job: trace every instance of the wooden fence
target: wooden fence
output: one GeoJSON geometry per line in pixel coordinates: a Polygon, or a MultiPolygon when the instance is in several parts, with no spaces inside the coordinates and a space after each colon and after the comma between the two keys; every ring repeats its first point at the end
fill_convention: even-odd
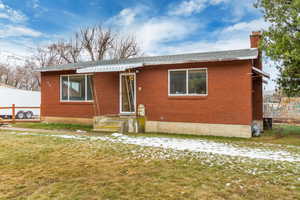
{"type": "Polygon", "coordinates": [[[35,115],[35,118],[29,119],[23,118],[25,119],[17,119],[16,116],[16,109],[39,109],[40,111],[40,107],[28,107],[21,106],[19,107],[14,105],[16,104],[11,104],[13,105],[10,107],[0,107],[0,117],[1,115],[1,110],[10,110],[11,108],[11,119],[2,119],[0,122],[12,123],[21,122],[40,122],[41,120],[41,118],[39,114],[37,118],[35,115]]]}

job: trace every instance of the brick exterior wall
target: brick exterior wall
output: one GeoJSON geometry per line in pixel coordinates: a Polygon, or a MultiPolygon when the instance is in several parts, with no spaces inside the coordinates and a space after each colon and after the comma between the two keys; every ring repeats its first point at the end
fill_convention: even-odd
{"type": "Polygon", "coordinates": [[[168,65],[161,67],[148,67],[137,74],[137,88],[141,87],[141,91],[137,91],[137,104],[145,104],[147,119],[153,121],[182,122],[190,122],[220,124],[236,124],[247,125],[251,124],[252,118],[251,81],[251,69],[250,61],[232,61],[230,62],[196,63],[190,64],[168,65]],[[208,95],[197,97],[188,96],[184,97],[172,97],[168,96],[168,69],[196,68],[207,67],[208,75],[208,95]]]}
{"type": "Polygon", "coordinates": [[[98,73],[93,76],[94,92],[95,95],[94,102],[99,102],[98,106],[91,102],[60,102],[60,75],[67,74],[75,74],[75,71],[62,71],[60,72],[45,72],[41,74],[41,108],[42,106],[41,112],[42,116],[49,117],[63,117],[86,118],[91,118],[96,115],[118,114],[119,110],[118,108],[119,102],[119,77],[118,73],[98,73]]]}
{"type": "Polygon", "coordinates": [[[71,74],[76,73],[73,71],[63,71],[59,72],[53,72],[41,73],[41,115],[49,117],[70,117],[85,118],[89,118],[94,115],[93,104],[91,103],[66,102],[60,102],[60,75],[65,74],[71,74]]]}
{"type": "MultiPolygon", "coordinates": [[[[155,121],[191,122],[225,124],[233,124],[250,125],[252,121],[252,101],[251,60],[247,61],[236,61],[220,62],[198,63],[166,65],[141,68],[136,76],[137,80],[137,104],[145,104],[147,119],[155,121]],[[206,67],[208,71],[208,96],[202,97],[168,97],[168,69],[197,68],[206,67]]],[[[99,107],[92,103],[60,102],[60,74],[74,74],[74,71],[66,71],[64,72],[46,72],[42,73],[42,116],[65,117],[90,118],[96,115],[119,114],[119,73],[115,72],[107,73],[97,73],[93,76],[95,96],[94,102],[98,102],[99,107]]]]}

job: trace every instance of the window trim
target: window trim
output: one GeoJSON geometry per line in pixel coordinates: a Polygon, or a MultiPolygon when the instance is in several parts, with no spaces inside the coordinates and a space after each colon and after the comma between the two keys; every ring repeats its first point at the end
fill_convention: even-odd
{"type": "Polygon", "coordinates": [[[174,69],[169,69],[168,72],[168,96],[176,96],[174,97],[179,96],[208,96],[208,69],[204,67],[200,68],[190,68],[174,69]],[[189,87],[188,83],[189,73],[187,72],[192,71],[194,70],[205,70],[206,74],[206,94],[189,94],[188,91],[188,87],[189,87]],[[170,72],[172,72],[173,71],[186,71],[186,94],[171,94],[170,91],[170,72]]]}
{"type": "MultiPolygon", "coordinates": [[[[92,76],[92,74],[68,74],[64,75],[60,75],[60,102],[80,102],[78,103],[83,102],[94,102],[94,100],[87,100],[87,76],[92,76]],[[69,90],[70,86],[69,82],[70,78],[70,76],[84,76],[85,78],[85,100],[70,100],[69,90]],[[68,88],[67,92],[68,100],[63,100],[62,97],[62,78],[64,77],[68,77],[68,88]]],[[[92,88],[93,90],[93,85],[92,88]]]]}

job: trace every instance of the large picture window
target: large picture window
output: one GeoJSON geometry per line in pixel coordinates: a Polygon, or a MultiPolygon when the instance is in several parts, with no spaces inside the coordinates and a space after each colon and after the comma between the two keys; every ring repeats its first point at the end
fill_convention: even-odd
{"type": "Polygon", "coordinates": [[[92,79],[91,75],[63,75],[65,76],[61,76],[61,100],[64,101],[91,101],[93,100],[92,89],[92,79]]]}
{"type": "Polygon", "coordinates": [[[207,69],[205,68],[202,68],[198,69],[187,69],[173,70],[169,70],[169,95],[172,96],[196,95],[207,95],[207,69]]]}

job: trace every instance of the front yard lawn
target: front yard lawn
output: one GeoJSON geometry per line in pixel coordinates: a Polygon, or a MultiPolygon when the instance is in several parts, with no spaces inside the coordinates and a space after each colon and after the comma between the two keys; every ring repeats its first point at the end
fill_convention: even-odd
{"type": "MultiPolygon", "coordinates": [[[[252,139],[232,138],[221,137],[207,136],[181,135],[175,134],[149,133],[142,135],[151,136],[160,136],[165,135],[169,137],[190,138],[201,138],[210,140],[223,141],[249,141],[266,143],[279,144],[295,145],[300,146],[300,126],[290,125],[274,125],[273,130],[269,130],[264,132],[261,137],[251,138],[252,139]]],[[[93,129],[92,125],[65,124],[59,123],[17,123],[13,125],[14,127],[25,128],[37,129],[56,130],[61,130],[72,131],[81,130],[89,132],[93,129]]]]}
{"type": "MultiPolygon", "coordinates": [[[[299,162],[278,161],[238,157],[207,153],[195,153],[184,151],[176,151],[160,148],[140,146],[107,140],[95,140],[91,136],[91,140],[77,139],[71,135],[65,138],[42,134],[32,135],[25,133],[0,131],[0,199],[106,199],[231,199],[235,200],[254,199],[300,199],[300,166],[299,162]]],[[[299,147],[293,147],[299,156],[299,147]]],[[[275,148],[285,149],[284,145],[275,148]]]]}

